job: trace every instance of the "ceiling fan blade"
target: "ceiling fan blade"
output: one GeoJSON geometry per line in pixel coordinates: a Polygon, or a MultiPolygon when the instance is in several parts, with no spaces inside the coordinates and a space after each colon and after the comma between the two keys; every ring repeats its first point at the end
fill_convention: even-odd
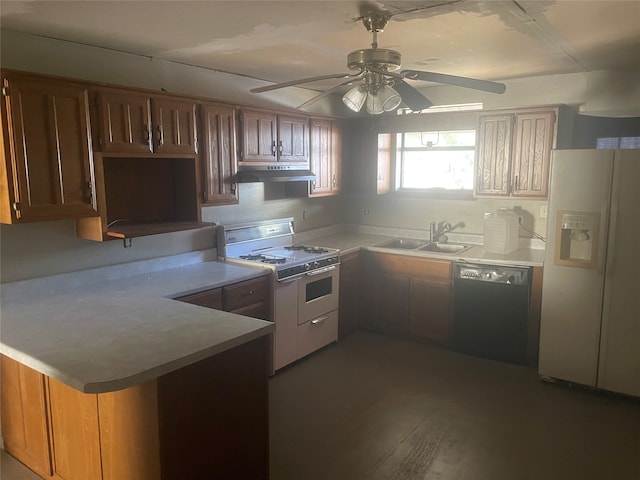
{"type": "Polygon", "coordinates": [[[420,111],[430,107],[434,104],[416,89],[401,79],[398,79],[393,82],[393,87],[398,93],[407,107],[413,111],[420,111]]]}
{"type": "Polygon", "coordinates": [[[315,103],[321,99],[333,93],[337,90],[346,85],[349,85],[360,79],[352,79],[341,83],[313,97],[307,101],[297,107],[297,109],[302,109],[311,105],[315,103]]]}
{"type": "Polygon", "coordinates": [[[250,89],[250,92],[255,93],[260,93],[273,90],[296,85],[318,81],[331,79],[342,78],[347,78],[356,76],[360,75],[361,71],[356,73],[351,73],[333,74],[311,77],[296,80],[274,84],[272,85],[250,89]]]}
{"type": "Polygon", "coordinates": [[[412,70],[403,70],[401,73],[402,76],[409,79],[440,83],[490,92],[491,93],[501,94],[505,92],[506,86],[502,83],[463,77],[432,72],[412,70]]]}

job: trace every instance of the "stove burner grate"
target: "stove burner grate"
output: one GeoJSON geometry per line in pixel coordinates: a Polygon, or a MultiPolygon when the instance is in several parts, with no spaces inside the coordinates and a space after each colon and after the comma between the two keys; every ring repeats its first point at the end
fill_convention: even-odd
{"type": "Polygon", "coordinates": [[[311,246],[301,245],[292,245],[290,246],[285,246],[284,249],[292,251],[303,251],[307,253],[320,254],[329,252],[328,248],[311,246]]]}

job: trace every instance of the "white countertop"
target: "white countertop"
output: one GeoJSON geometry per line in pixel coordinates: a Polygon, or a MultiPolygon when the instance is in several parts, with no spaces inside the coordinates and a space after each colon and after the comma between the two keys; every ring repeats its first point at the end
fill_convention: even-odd
{"type": "MultiPolygon", "coordinates": [[[[502,265],[531,266],[543,266],[545,252],[544,248],[532,248],[525,246],[508,254],[486,253],[482,244],[478,244],[459,254],[449,254],[415,250],[409,250],[386,248],[376,246],[395,238],[417,238],[409,231],[399,231],[396,236],[386,228],[364,228],[357,230],[347,229],[331,229],[315,231],[315,235],[310,232],[296,236],[296,242],[311,242],[320,246],[339,249],[343,255],[362,249],[396,254],[474,263],[502,265]]],[[[461,235],[458,240],[451,238],[452,243],[470,243],[481,242],[481,236],[461,235]]],[[[455,237],[455,234],[448,234],[449,237],[455,237]]]]}
{"type": "Polygon", "coordinates": [[[0,351],[19,362],[86,393],[99,393],[123,389],[152,379],[273,332],[273,323],[176,301],[172,298],[264,275],[264,270],[210,261],[115,279],[91,281],[82,285],[74,284],[72,273],[55,277],[72,279],[68,288],[54,277],[2,285],[2,318],[0,326],[0,351]]]}

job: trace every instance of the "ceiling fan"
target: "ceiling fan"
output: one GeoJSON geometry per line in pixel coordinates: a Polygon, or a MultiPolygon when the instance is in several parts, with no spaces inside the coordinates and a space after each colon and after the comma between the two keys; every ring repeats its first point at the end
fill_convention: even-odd
{"type": "Polygon", "coordinates": [[[398,108],[402,102],[412,111],[420,111],[428,108],[434,104],[415,88],[405,81],[405,79],[433,82],[468,88],[499,94],[504,93],[507,88],[503,83],[417,70],[401,70],[401,54],[394,50],[378,48],[377,34],[383,31],[391,16],[388,12],[369,13],[361,17],[362,23],[374,38],[370,48],[353,51],[347,56],[347,66],[356,73],[331,74],[305,78],[251,89],[251,93],[259,93],[302,84],[331,79],[348,79],[325,91],[297,107],[304,108],[333,93],[345,86],[355,84],[343,97],[343,101],[347,107],[356,112],[366,105],[367,113],[378,114],[398,108]]]}

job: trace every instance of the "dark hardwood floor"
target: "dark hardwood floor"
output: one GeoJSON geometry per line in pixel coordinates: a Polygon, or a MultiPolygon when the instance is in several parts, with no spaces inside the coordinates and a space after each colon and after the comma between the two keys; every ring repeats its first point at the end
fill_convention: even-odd
{"type": "Polygon", "coordinates": [[[414,343],[391,339],[371,333],[358,332],[280,372],[270,380],[271,453],[271,480],[412,480],[416,479],[443,480],[579,480],[640,480],[640,401],[541,381],[537,377],[535,369],[482,359],[414,343]]]}

